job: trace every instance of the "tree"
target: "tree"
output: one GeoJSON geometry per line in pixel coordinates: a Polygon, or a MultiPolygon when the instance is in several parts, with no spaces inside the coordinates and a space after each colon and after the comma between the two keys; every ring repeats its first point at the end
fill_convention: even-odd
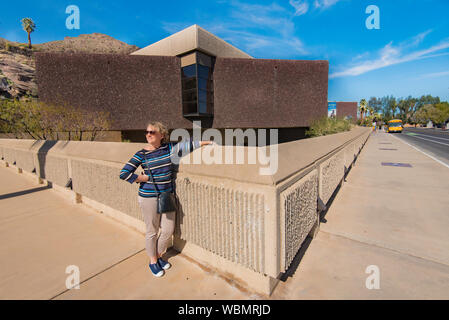
{"type": "Polygon", "coordinates": [[[434,97],[430,95],[424,95],[417,99],[417,102],[416,109],[418,109],[425,105],[429,105],[427,104],[434,105],[440,103],[440,98],[438,97],[434,97]]]}
{"type": "Polygon", "coordinates": [[[435,107],[436,106],[429,104],[427,104],[423,106],[418,110],[417,110],[413,116],[413,120],[417,123],[424,125],[430,120],[431,121],[435,124],[440,124],[444,123],[447,119],[446,116],[449,114],[447,114],[439,108],[435,107]]]}
{"type": "Polygon", "coordinates": [[[31,43],[31,39],[30,34],[35,31],[36,26],[32,19],[30,18],[24,18],[21,20],[23,29],[27,32],[28,36],[28,48],[30,49],[32,48],[31,43]]]}
{"type": "Polygon", "coordinates": [[[361,99],[359,108],[361,117],[362,122],[363,121],[365,113],[367,109],[367,103],[365,99],[361,99]]]}
{"type": "Polygon", "coordinates": [[[0,129],[2,132],[15,134],[16,138],[25,137],[37,140],[58,140],[62,139],[67,140],[88,140],[93,141],[98,137],[100,132],[104,131],[109,129],[111,121],[109,112],[99,111],[90,111],[79,108],[74,108],[70,106],[46,104],[35,99],[15,100],[9,100],[5,99],[0,101],[0,129]]]}
{"type": "Polygon", "coordinates": [[[448,121],[449,121],[449,103],[447,102],[443,102],[435,104],[435,108],[439,110],[441,113],[441,120],[439,123],[443,124],[444,123],[448,121]]]}
{"type": "Polygon", "coordinates": [[[388,98],[388,108],[391,112],[393,118],[394,118],[396,113],[397,105],[396,99],[392,96],[388,98]]]}
{"type": "Polygon", "coordinates": [[[414,112],[414,110],[418,100],[409,96],[407,98],[403,99],[401,98],[398,102],[397,106],[399,110],[399,116],[404,123],[409,122],[410,122],[410,119],[414,112]]]}
{"type": "Polygon", "coordinates": [[[368,106],[372,108],[374,108],[373,109],[375,113],[379,113],[382,112],[382,103],[380,97],[379,99],[375,97],[371,97],[368,102],[368,106]]]}

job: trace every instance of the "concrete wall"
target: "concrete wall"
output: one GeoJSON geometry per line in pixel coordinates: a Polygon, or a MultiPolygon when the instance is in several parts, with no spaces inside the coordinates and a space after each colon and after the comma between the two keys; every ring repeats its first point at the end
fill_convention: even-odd
{"type": "MultiPolygon", "coordinates": [[[[307,235],[318,226],[318,202],[327,203],[369,136],[370,129],[358,127],[349,132],[279,144],[279,169],[272,175],[258,175],[259,164],[180,164],[176,179],[176,187],[179,203],[174,241],[174,247],[202,263],[225,274],[251,289],[261,293],[270,294],[274,288],[281,273],[287,270],[307,235]]],[[[132,185],[119,179],[119,171],[137,150],[145,145],[139,143],[44,141],[0,139],[0,152],[3,161],[29,172],[36,170],[36,175],[48,180],[62,191],[68,179],[72,178],[73,190],[65,189],[66,193],[77,194],[73,198],[94,207],[132,227],[144,232],[143,220],[137,201],[137,184],[132,185]]],[[[226,153],[231,147],[234,153],[240,148],[247,152],[256,147],[214,146],[226,153]]],[[[208,147],[203,147],[185,157],[191,161],[208,147]]]]}

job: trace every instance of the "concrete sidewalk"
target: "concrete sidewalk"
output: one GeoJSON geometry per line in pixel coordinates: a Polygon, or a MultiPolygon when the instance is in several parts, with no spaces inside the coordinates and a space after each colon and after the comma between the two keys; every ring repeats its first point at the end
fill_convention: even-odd
{"type": "Polygon", "coordinates": [[[217,275],[206,271],[183,255],[171,251],[169,260],[173,266],[161,279],[152,276],[147,265],[148,259],[144,250],[144,239],[143,235],[82,204],[73,204],[61,194],[50,188],[40,185],[23,174],[18,174],[16,169],[0,167],[0,299],[191,299],[256,299],[261,297],[240,290],[217,275]],[[66,290],[66,268],[71,265],[78,266],[80,271],[80,289],[66,290]]]}
{"type": "MultiPolygon", "coordinates": [[[[279,284],[269,299],[449,299],[449,170],[436,162],[388,134],[376,133],[371,136],[325,216],[317,237],[306,241],[291,268],[279,284]],[[364,272],[369,265],[377,265],[380,271],[380,289],[367,290],[365,283],[369,274],[364,272]],[[412,167],[382,167],[381,162],[395,162],[410,163],[412,167]]],[[[0,299],[193,299],[260,299],[265,297],[248,292],[202,267],[181,254],[171,251],[169,260],[173,266],[163,278],[154,278],[147,267],[148,259],[143,249],[144,241],[143,235],[81,204],[73,204],[56,191],[37,185],[26,176],[17,174],[13,168],[0,168],[0,299]],[[65,284],[67,276],[65,272],[68,265],[77,265],[80,269],[82,283],[79,290],[67,290],[65,284]]]]}
{"type": "Polygon", "coordinates": [[[372,134],[361,153],[354,168],[348,173],[347,180],[337,194],[324,218],[317,236],[311,243],[293,275],[279,285],[272,298],[283,299],[449,299],[449,170],[440,164],[387,133],[378,132],[372,134]],[[369,265],[379,266],[380,276],[380,289],[367,290],[365,283],[369,274],[364,272],[369,265]],[[413,167],[382,166],[382,162],[408,163],[413,167]]]}

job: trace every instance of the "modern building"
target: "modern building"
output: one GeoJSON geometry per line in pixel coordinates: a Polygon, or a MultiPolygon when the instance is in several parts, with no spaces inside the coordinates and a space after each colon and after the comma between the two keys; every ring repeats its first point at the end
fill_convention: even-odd
{"type": "Polygon", "coordinates": [[[278,128],[280,142],[295,140],[304,136],[305,129],[316,119],[327,115],[328,61],[283,60],[277,59],[256,59],[200,27],[194,25],[128,55],[102,54],[80,54],[36,53],[37,80],[40,100],[50,103],[60,103],[90,110],[109,111],[113,120],[111,131],[116,133],[114,140],[128,139],[132,141],[144,141],[143,133],[148,120],[161,121],[170,129],[181,128],[191,129],[193,120],[201,120],[201,128],[215,128],[221,130],[228,128],[278,128]]]}
{"type": "Polygon", "coordinates": [[[330,107],[331,105],[335,107],[336,113],[336,117],[339,118],[344,118],[349,119],[355,122],[357,121],[357,117],[358,103],[356,102],[344,102],[338,101],[340,102],[328,102],[328,106],[330,107]]]}

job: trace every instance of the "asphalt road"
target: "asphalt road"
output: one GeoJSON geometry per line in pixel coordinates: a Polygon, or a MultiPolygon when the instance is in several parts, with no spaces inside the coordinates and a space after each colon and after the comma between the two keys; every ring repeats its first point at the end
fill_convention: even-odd
{"type": "Polygon", "coordinates": [[[434,157],[449,166],[449,131],[445,130],[438,129],[422,128],[404,128],[403,133],[391,133],[391,134],[409,144],[415,147],[421,151],[429,155],[434,157]]]}

